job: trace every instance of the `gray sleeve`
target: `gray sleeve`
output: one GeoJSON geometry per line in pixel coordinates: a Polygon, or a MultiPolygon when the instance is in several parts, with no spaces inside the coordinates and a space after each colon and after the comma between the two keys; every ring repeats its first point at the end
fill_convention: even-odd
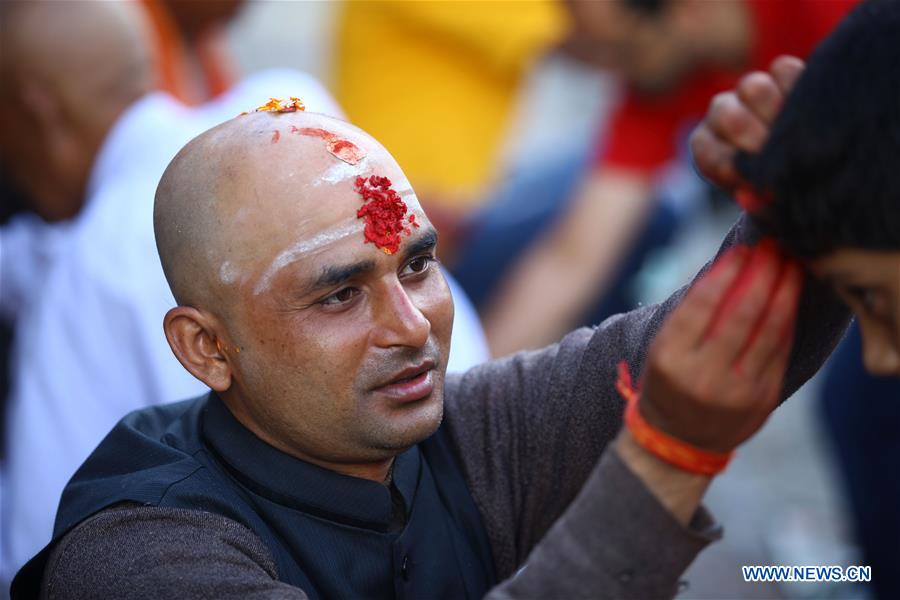
{"type": "Polygon", "coordinates": [[[489,593],[488,600],[508,600],[526,598],[658,598],[675,596],[679,578],[702,549],[721,535],[721,529],[703,508],[696,513],[689,527],[685,528],[667,511],[661,508],[657,500],[620,460],[616,452],[605,452],[579,494],[529,556],[524,566],[512,577],[504,581],[489,593]]]}
{"type": "MultiPolygon", "coordinates": [[[[624,467],[616,470],[607,464],[621,462],[613,455],[597,461],[621,428],[623,402],[615,390],[617,362],[625,359],[636,376],[640,373],[650,342],[686,291],[686,286],[662,303],[612,317],[595,328],[578,330],[553,346],[488,363],[447,381],[445,422],[490,540],[497,574],[502,580],[516,572],[590,479],[592,483],[583,490],[592,505],[591,517],[579,527],[561,524],[553,535],[570,530],[596,536],[595,549],[618,530],[634,533],[633,524],[660,523],[670,517],[665,510],[624,467]],[[630,505],[627,523],[622,516],[622,499],[630,505]]],[[[800,311],[797,337],[787,378],[785,398],[816,371],[842,335],[850,318],[847,311],[825,287],[807,280],[800,311]]],[[[648,596],[671,595],[679,575],[691,560],[670,560],[670,553],[658,552],[664,546],[692,557],[716,537],[713,527],[697,529],[672,526],[635,538],[642,546],[627,546],[635,582],[668,582],[667,587],[634,588],[621,594],[648,596]],[[640,578],[641,569],[658,574],[651,578],[640,578]]],[[[754,233],[743,218],[732,229],[720,250],[753,240],[754,233]]],[[[548,576],[559,582],[569,578],[568,571],[549,560],[548,576]]],[[[598,572],[615,570],[596,562],[610,558],[600,554],[594,562],[598,572]]],[[[527,568],[535,575],[541,567],[533,563],[527,568]]],[[[570,512],[565,519],[570,524],[574,517],[570,512]]],[[[534,557],[547,555],[542,548],[534,557]]],[[[702,510],[699,519],[709,519],[702,510]]]]}
{"type": "Polygon", "coordinates": [[[268,551],[257,535],[237,522],[208,512],[167,508],[134,506],[107,509],[80,524],[62,539],[52,553],[44,572],[41,597],[47,600],[90,599],[181,599],[185,598],[302,600],[308,598],[302,590],[278,581],[275,565],[268,551]]]}

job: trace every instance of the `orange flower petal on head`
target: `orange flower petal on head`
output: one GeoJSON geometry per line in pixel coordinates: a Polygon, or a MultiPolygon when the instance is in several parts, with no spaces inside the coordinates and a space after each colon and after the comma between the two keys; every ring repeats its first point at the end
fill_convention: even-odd
{"type": "MultiPolygon", "coordinates": [[[[301,111],[305,112],[306,108],[303,102],[297,97],[290,96],[288,100],[283,100],[272,97],[265,103],[256,108],[251,112],[263,112],[286,113],[301,111]]],[[[242,112],[239,117],[250,113],[242,112]]]]}

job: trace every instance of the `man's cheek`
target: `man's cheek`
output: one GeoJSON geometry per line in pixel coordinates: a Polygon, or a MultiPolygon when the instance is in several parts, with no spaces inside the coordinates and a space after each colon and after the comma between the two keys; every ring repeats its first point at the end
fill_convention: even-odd
{"type": "Polygon", "coordinates": [[[449,336],[452,327],[454,316],[454,306],[452,298],[447,288],[446,293],[441,292],[425,295],[417,304],[419,309],[431,324],[432,332],[437,335],[449,336]]]}

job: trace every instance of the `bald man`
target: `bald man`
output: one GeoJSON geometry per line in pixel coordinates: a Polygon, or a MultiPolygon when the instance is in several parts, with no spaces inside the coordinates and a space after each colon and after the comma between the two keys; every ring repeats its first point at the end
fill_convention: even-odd
{"type": "MultiPolygon", "coordinates": [[[[287,108],[287,112],[258,112],[232,119],[192,140],[168,166],[157,191],[154,218],[158,251],[178,306],[168,311],[163,324],[172,351],[184,368],[213,390],[195,400],[137,411],[120,422],[76,474],[64,493],[52,542],[19,573],[13,592],[52,597],[279,597],[661,597],[675,594],[678,578],[700,550],[720,533],[699,502],[711,478],[674,467],[643,449],[621,425],[622,404],[614,385],[619,360],[645,372],[641,408],[658,428],[699,448],[727,453],[756,431],[780,399],[798,387],[820,364],[847,324],[847,312],[819,286],[809,284],[799,312],[797,344],[789,367],[790,343],[783,338],[799,292],[799,273],[767,264],[752,278],[737,313],[715,337],[700,335],[740,270],[743,253],[735,253],[689,291],[680,290],[667,301],[570,334],[556,346],[475,367],[462,376],[444,378],[454,309],[434,254],[438,238],[401,169],[378,142],[349,123],[287,108]]],[[[742,219],[726,240],[726,248],[755,235],[742,219]]]]}
{"type": "MultiPolygon", "coordinates": [[[[11,355],[11,386],[5,431],[6,449],[0,468],[0,585],[10,582],[15,572],[50,540],[59,497],[68,479],[117,421],[131,410],[201,394],[209,388],[182,368],[169,349],[160,322],[174,302],[156,253],[152,222],[153,197],[162,172],[181,147],[204,129],[235,115],[267,94],[300,94],[311,109],[341,115],[341,110],[318,81],[301,73],[274,70],[248,77],[214,103],[190,110],[167,94],[153,91],[153,68],[147,49],[141,11],[134,2],[0,2],[3,50],[0,54],[0,166],[28,196],[42,219],[27,213],[0,229],[0,318],[15,324],[16,336],[11,355]]],[[[456,297],[460,312],[458,344],[451,361],[458,371],[480,362],[488,356],[479,322],[464,297],[456,297]]]]}

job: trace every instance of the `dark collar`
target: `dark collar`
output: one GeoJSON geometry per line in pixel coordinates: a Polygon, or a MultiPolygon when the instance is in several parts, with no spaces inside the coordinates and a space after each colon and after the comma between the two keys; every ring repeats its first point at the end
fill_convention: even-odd
{"type": "MultiPolygon", "coordinates": [[[[322,468],[286,454],[263,441],[240,423],[215,393],[210,393],[203,419],[203,434],[209,446],[233,476],[252,491],[277,503],[325,518],[386,531],[391,521],[392,505],[390,490],[385,485],[365,479],[344,475],[322,468]]],[[[393,468],[393,483],[404,499],[407,514],[411,513],[419,479],[420,457],[418,446],[414,446],[396,457],[393,468]]]]}

